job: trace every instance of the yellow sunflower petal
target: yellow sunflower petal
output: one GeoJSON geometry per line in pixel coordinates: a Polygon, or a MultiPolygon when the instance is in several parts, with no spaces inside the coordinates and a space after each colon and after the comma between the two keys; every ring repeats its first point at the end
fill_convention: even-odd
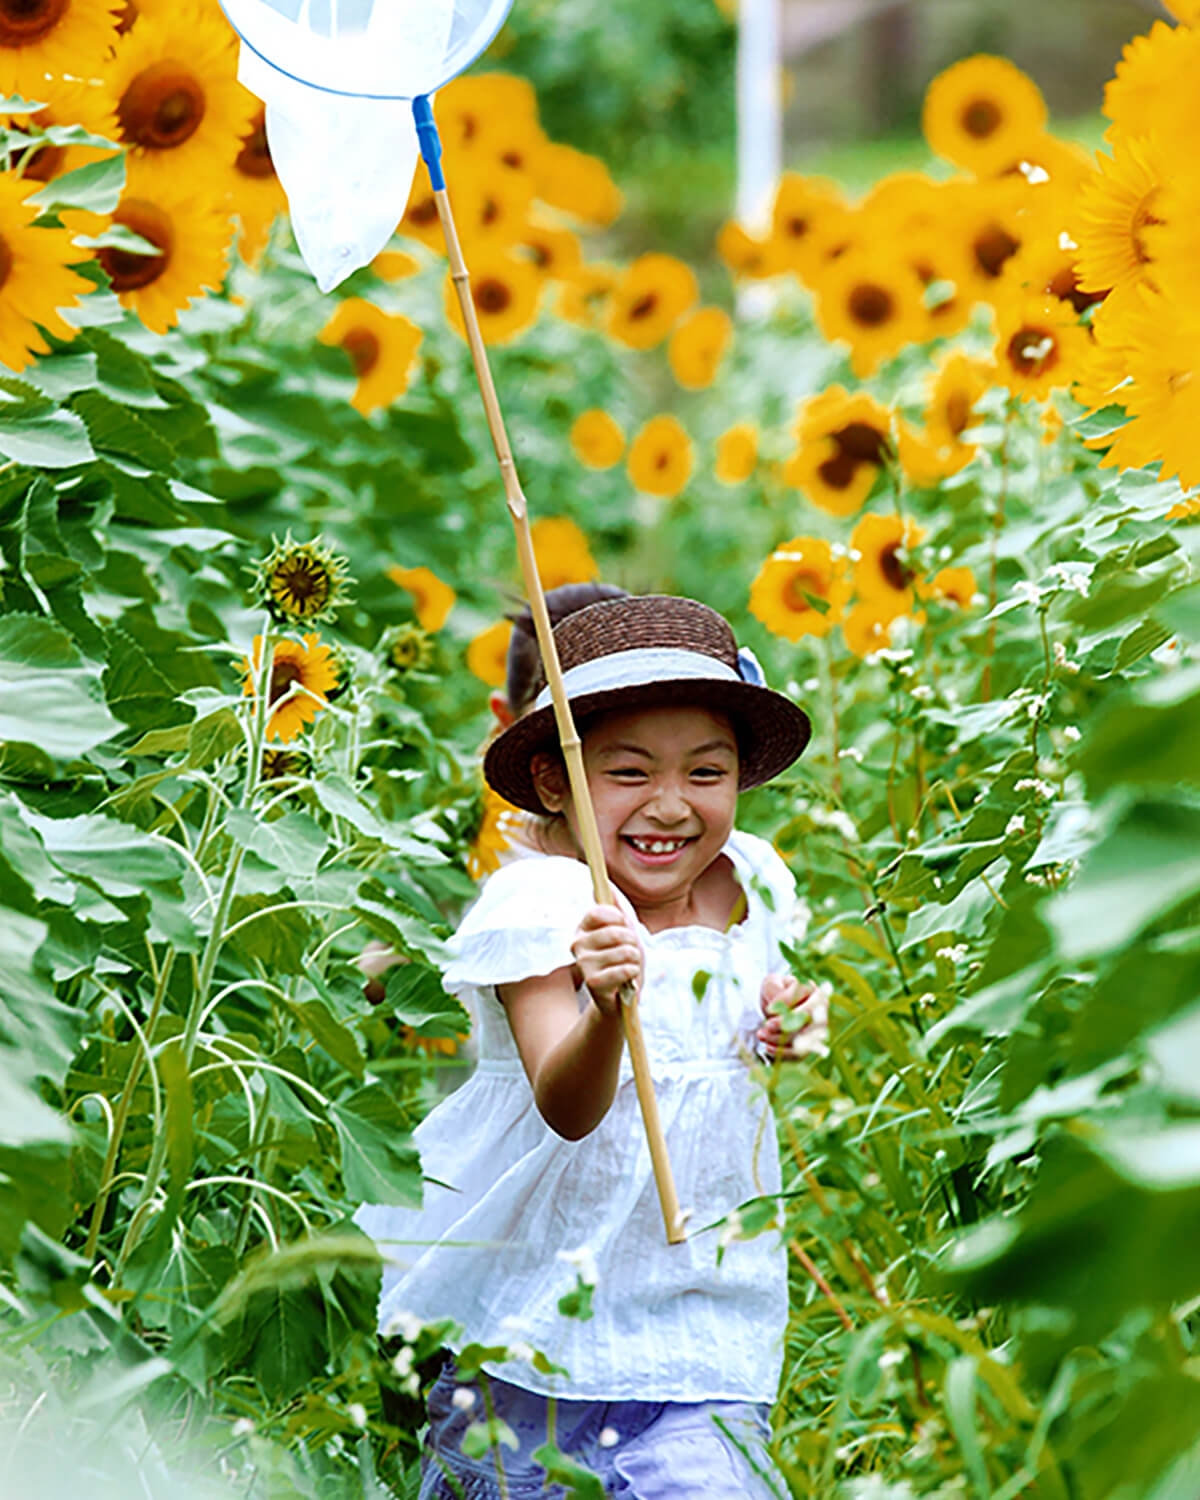
{"type": "Polygon", "coordinates": [[[1046,105],[1036,84],[1009,60],[981,53],[957,62],[937,76],[926,91],[921,126],[933,152],[971,172],[986,175],[1011,158],[1025,140],[1043,131],[1047,116],[1046,105]]]}
{"type": "Polygon", "coordinates": [[[466,653],[466,664],[471,673],[488,686],[502,689],[507,683],[507,651],[513,628],[511,621],[503,620],[495,623],[476,635],[468,645],[466,653]]]}
{"type": "Polygon", "coordinates": [[[25,181],[10,173],[0,173],[0,362],[14,372],[26,367],[35,355],[48,350],[39,326],[66,340],[73,338],[77,330],[62,317],[62,310],[76,306],[80,297],[92,289],[93,285],[68,267],[81,258],[68,229],[35,226],[33,222],[41,210],[27,201],[43,184],[25,181]]]}
{"type": "Polygon", "coordinates": [[[801,535],[774,550],[761,567],[751,586],[749,609],[773,633],[794,642],[807,635],[824,637],[840,619],[851,592],[843,557],[835,557],[828,541],[801,535]],[[813,600],[822,602],[824,610],[813,600]]]}
{"type": "Polygon", "coordinates": [[[912,269],[877,251],[854,249],[828,263],[814,276],[817,321],[826,339],[849,343],[852,368],[859,379],[873,374],[881,362],[926,335],[924,288],[912,269]]]}
{"type": "Polygon", "coordinates": [[[587,538],[575,522],[565,517],[543,517],[532,523],[531,538],[539,577],[546,592],[563,585],[588,581],[598,576],[598,569],[589,549],[587,538]]]}
{"type": "Polygon", "coordinates": [[[892,619],[911,610],[914,600],[914,588],[919,576],[908,553],[922,538],[924,533],[915,523],[897,516],[868,513],[859,520],[851,536],[851,550],[855,591],[863,602],[871,607],[879,619],[892,619]]]}
{"type": "Polygon", "coordinates": [[[639,492],[672,499],[684,489],[692,472],[694,459],[691,439],[677,418],[668,414],[660,414],[650,419],[634,438],[628,453],[627,466],[631,482],[639,492]]]}
{"type": "Polygon", "coordinates": [[[600,470],[611,468],[619,462],[625,450],[625,439],[621,428],[609,414],[599,409],[591,409],[578,417],[573,424],[570,433],[570,444],[578,460],[589,468],[600,470]]]}
{"type": "Polygon", "coordinates": [[[712,385],[733,335],[733,322],[725,310],[715,307],[704,307],[686,316],[672,332],[668,347],[668,360],[679,384],[687,389],[702,389],[712,385]]]}
{"type": "Polygon", "coordinates": [[[661,342],[698,298],[698,283],[690,267],[674,257],[658,253],[646,253],[633,262],[611,295],[606,330],[618,342],[637,349],[647,349],[661,342]]]}
{"type": "MultiPolygon", "coordinates": [[[[267,739],[287,742],[296,737],[327,705],[326,695],[336,687],[338,678],[331,648],[321,642],[318,633],[304,633],[301,641],[285,639],[274,644],[267,698],[272,710],[267,723],[267,739]]],[[[263,637],[255,636],[250,661],[244,661],[243,696],[255,696],[258,673],[262,664],[263,637]]]]}
{"type": "Polygon", "coordinates": [[[351,402],[364,416],[391,403],[408,388],[423,335],[419,327],[402,314],[390,314],[363,298],[347,298],[342,301],[319,335],[321,342],[342,347],[350,357],[358,381],[351,402]]]}
{"type": "Polygon", "coordinates": [[[0,8],[0,96],[15,96],[38,101],[45,97],[40,88],[46,76],[78,75],[80,62],[96,63],[108,55],[116,38],[118,21],[123,9],[123,0],[14,0],[7,0],[0,8]]]}
{"type": "Polygon", "coordinates": [[[718,439],[714,473],[717,480],[723,484],[732,486],[745,482],[753,473],[758,461],[758,428],[753,422],[744,422],[731,427],[718,439]]]}
{"type": "Polygon", "coordinates": [[[426,566],[403,568],[396,566],[387,570],[387,576],[411,595],[418,623],[426,630],[434,634],[443,627],[457,598],[456,592],[426,566]]]}

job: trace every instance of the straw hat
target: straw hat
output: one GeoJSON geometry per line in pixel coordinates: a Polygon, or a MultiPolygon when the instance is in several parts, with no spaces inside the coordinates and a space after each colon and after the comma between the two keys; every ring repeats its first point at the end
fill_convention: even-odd
{"type": "MultiPolygon", "coordinates": [[[[789,699],[765,686],[760,668],[750,652],[739,650],[729,625],[719,613],[693,599],[652,595],[602,600],[567,616],[553,631],[568,695],[577,724],[591,714],[675,703],[702,706],[729,714],[739,741],[739,789],[757,786],[780,773],[802,753],[812,732],[808,716],[789,699]]],[[[539,663],[534,707],[493,741],[484,758],[484,775],[491,788],[515,805],[534,813],[544,813],[529,767],[536,753],[557,749],[558,737],[550,695],[539,663]]]]}

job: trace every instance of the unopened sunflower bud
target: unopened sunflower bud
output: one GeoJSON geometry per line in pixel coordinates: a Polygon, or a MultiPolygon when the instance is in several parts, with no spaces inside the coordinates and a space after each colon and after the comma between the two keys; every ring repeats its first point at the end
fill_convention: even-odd
{"type": "Polygon", "coordinates": [[[255,568],[255,601],[265,607],[278,625],[310,625],[332,617],[338,607],[347,601],[348,565],[346,559],[335,553],[320,537],[305,543],[294,542],[289,532],[282,543],[274,538],[271,554],[255,568]]]}

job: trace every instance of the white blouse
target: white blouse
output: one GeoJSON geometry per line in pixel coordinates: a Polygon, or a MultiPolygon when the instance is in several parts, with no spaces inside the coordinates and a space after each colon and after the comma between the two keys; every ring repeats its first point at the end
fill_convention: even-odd
{"type": "Polygon", "coordinates": [[[415,1132],[426,1180],[421,1210],[364,1204],[354,1216],[385,1256],[380,1328],[403,1312],[428,1322],[452,1317],[464,1331],[452,1346],[527,1343],[569,1373],[549,1376],[516,1359],[487,1366],[491,1373],[527,1389],[574,1399],[676,1401],[775,1399],[787,1306],[786,1253],[775,1228],[743,1241],[722,1232],[724,1218],[748,1200],[780,1191],[780,1166],[770,1107],[750,1072],[764,976],[788,971],[777,945],[787,937],[794,900],[793,878],[768,842],[735,830],[725,848],[747,899],[746,917],[727,932],[694,926],[639,932],[646,959],[640,1015],[680,1205],[691,1210],[686,1243],[667,1245],[628,1056],[623,1057],[616,1097],[601,1124],[581,1141],[564,1141],[540,1118],[495,986],[572,965],[571,940],[593,896],[587,867],[573,859],[535,855],[504,866],[490,878],[453,939],[444,984],[474,1011],[479,1060],[470,1080],[432,1111],[415,1132]],[[567,1318],[557,1301],[573,1289],[578,1260],[597,1272],[591,1319],[567,1318]]]}

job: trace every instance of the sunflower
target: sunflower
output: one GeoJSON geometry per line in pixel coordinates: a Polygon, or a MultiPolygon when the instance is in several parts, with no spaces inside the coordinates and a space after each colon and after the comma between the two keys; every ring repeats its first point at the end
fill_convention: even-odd
{"type": "Polygon", "coordinates": [[[948,221],[947,232],[954,235],[962,249],[968,277],[967,294],[979,300],[990,300],[995,296],[998,283],[1010,259],[1018,253],[1028,233],[1028,227],[1022,213],[1028,206],[1029,188],[1022,179],[1003,178],[987,182],[960,185],[953,195],[955,202],[953,217],[948,221]]]}
{"type": "Polygon", "coordinates": [[[672,256],[651,252],[638,257],[628,268],[612,294],[608,311],[607,333],[619,342],[633,348],[646,349],[658,344],[698,299],[697,279],[689,267],[672,256]]]}
{"type": "Polygon", "coordinates": [[[555,305],[555,313],[566,321],[589,328],[599,328],[607,318],[609,300],[622,275],[615,266],[601,263],[590,263],[567,272],[561,283],[555,305]]]}
{"type": "MultiPolygon", "coordinates": [[[[478,246],[473,254],[469,289],[484,342],[488,344],[507,343],[536,321],[542,282],[537,271],[529,262],[518,259],[499,246],[478,246]]],[[[448,274],[444,289],[444,304],[448,319],[459,335],[466,336],[462,311],[453,281],[448,274]]]]}
{"type": "Polygon", "coordinates": [[[799,411],[797,425],[798,448],[783,469],[784,481],[804,491],[816,506],[834,515],[851,515],[863,504],[893,452],[891,412],[863,391],[851,396],[843,387],[836,385],[807,400],[799,411]]]}
{"type": "Polygon", "coordinates": [[[947,235],[944,225],[914,226],[894,236],[894,255],[898,261],[912,271],[921,285],[924,327],[917,337],[920,341],[952,337],[966,327],[971,315],[972,297],[969,292],[971,279],[962,246],[953,235],[947,235]]]}
{"type": "Polygon", "coordinates": [[[963,442],[963,436],[976,420],[975,406],[993,383],[994,371],[991,364],[956,351],[948,356],[934,374],[923,416],[928,438],[940,449],[947,449],[961,459],[960,468],[976,454],[976,446],[963,442]]]}
{"type": "Polygon", "coordinates": [[[926,334],[924,289],[914,270],[877,250],[852,249],[833,261],[827,261],[812,282],[816,298],[815,315],[824,337],[832,341],[842,340],[849,344],[852,369],[860,379],[871,375],[883,361],[926,334]]]}
{"type": "Polygon", "coordinates": [[[542,277],[560,282],[572,277],[582,266],[582,248],[578,237],[569,230],[539,222],[526,222],[517,237],[516,246],[518,253],[531,260],[542,277]]]}
{"type": "Polygon", "coordinates": [[[806,635],[822,637],[839,621],[851,592],[843,557],[834,557],[830,544],[822,539],[800,536],[775,549],[762,565],[751,586],[749,609],[774,634],[795,642],[806,635]]]}
{"type": "Polygon", "coordinates": [[[914,427],[906,421],[899,421],[897,428],[897,452],[900,468],[910,483],[919,488],[933,488],[944,479],[950,477],[961,470],[974,452],[963,445],[952,446],[936,444],[926,431],[914,427]],[[960,449],[965,449],[965,457],[960,449]]]}
{"type": "Polygon", "coordinates": [[[423,629],[435,634],[443,627],[457,598],[455,591],[441,580],[427,567],[403,568],[396,566],[387,570],[387,576],[411,595],[417,620],[423,629]]]}
{"type": "Polygon", "coordinates": [[[381,642],[383,656],[390,673],[402,677],[413,671],[421,671],[429,666],[434,657],[434,645],[431,635],[419,625],[405,623],[396,626],[385,633],[381,642]]]}
{"type": "Polygon", "coordinates": [[[254,102],[257,107],[233,163],[231,206],[240,221],[239,253],[248,265],[255,265],[265,248],[272,226],[279,215],[287,211],[287,198],[275,170],[267,139],[265,123],[265,107],[254,102]]]}
{"type": "Polygon", "coordinates": [[[1080,284],[1077,266],[1078,247],[1067,233],[1028,240],[1006,265],[1003,278],[1007,286],[1028,293],[1055,298],[1071,307],[1076,314],[1080,315],[1103,301],[1108,291],[1084,291],[1080,284]]]}
{"type": "Polygon", "coordinates": [[[123,9],[123,0],[0,0],[0,96],[17,96],[33,100],[44,99],[44,78],[77,74],[82,61],[97,62],[107,56],[116,40],[118,19],[123,9]]]}
{"type": "Polygon", "coordinates": [[[233,227],[228,215],[178,188],[157,187],[125,192],[112,216],[112,225],[126,228],[156,248],[156,253],[143,253],[116,247],[101,248],[96,254],[122,304],[133,310],[148,329],[161,334],[174,326],[182,309],[205,291],[219,291],[224,279],[233,227]]]}
{"type": "Polygon", "coordinates": [[[564,145],[547,142],[536,151],[530,164],[538,198],[545,203],[587,224],[602,227],[612,223],[618,216],[623,205],[623,198],[602,160],[564,145]]]}
{"type": "Polygon", "coordinates": [[[482,153],[494,141],[502,122],[536,129],[538,112],[535,91],[526,79],[505,72],[459,76],[437,91],[435,107],[439,133],[446,156],[459,158],[465,154],[482,153]]]}
{"type": "Polygon", "coordinates": [[[1054,389],[1068,387],[1090,337],[1087,329],[1079,324],[1073,309],[1056,298],[1018,292],[1011,300],[1000,303],[997,309],[997,337],[994,352],[997,379],[1014,394],[1024,400],[1042,400],[1054,389]]]}
{"type": "MultiPolygon", "coordinates": [[[[47,103],[35,112],[14,113],[4,118],[4,122],[31,135],[57,127],[81,126],[91,133],[115,141],[117,130],[114,100],[108,90],[98,83],[67,79],[52,79],[41,84],[38,97],[47,103]]],[[[20,168],[20,175],[27,180],[48,183],[66,173],[111,156],[116,149],[72,144],[57,144],[47,139],[44,144],[13,151],[10,165],[20,168]]],[[[104,225],[100,219],[96,232],[104,225]]]]}
{"type": "Polygon", "coordinates": [[[74,338],[77,330],[63,319],[60,310],[76,306],[81,296],[92,290],[94,285],[69,268],[80,256],[67,229],[33,226],[41,210],[27,200],[42,187],[39,182],[26,182],[11,173],[0,173],[0,361],[12,372],[25,368],[37,354],[49,352],[41,328],[66,341],[74,338]]]}
{"type": "Polygon", "coordinates": [[[726,485],[735,485],[745,482],[753,473],[758,461],[758,428],[753,422],[744,422],[731,427],[718,438],[714,474],[718,481],[726,485]]]}
{"type": "Polygon", "coordinates": [[[477,882],[500,867],[504,853],[513,845],[514,836],[524,816],[521,811],[489,788],[484,789],[481,819],[468,851],[466,862],[468,873],[477,882]]]}
{"type": "Polygon", "coordinates": [[[402,314],[389,314],[365,298],[345,298],[317,337],[322,343],[341,347],[350,358],[357,381],[351,404],[364,416],[391,404],[409,385],[423,335],[418,326],[402,314]]]}
{"type": "Polygon", "coordinates": [[[1105,89],[1103,111],[1122,134],[1137,136],[1153,134],[1185,164],[1191,154],[1190,144],[1200,127],[1200,97],[1194,84],[1200,67],[1200,32],[1190,27],[1173,27],[1156,20],[1148,34],[1136,36],[1128,44],[1105,89]]]}
{"type": "Polygon", "coordinates": [[[466,664],[470,672],[487,686],[504,689],[507,681],[507,654],[513,628],[511,621],[501,620],[488,627],[471,639],[466,650],[466,664]]]}
{"type": "Polygon", "coordinates": [[[841,233],[848,211],[844,197],[834,185],[823,179],[789,172],[782,174],[773,204],[771,237],[780,269],[792,270],[804,281],[824,258],[831,239],[841,233]]]}
{"type": "MultiPolygon", "coordinates": [[[[317,633],[304,633],[302,641],[286,639],[274,644],[267,696],[271,711],[266,728],[267,738],[285,743],[295,738],[328,704],[328,694],[336,687],[337,675],[331,663],[332,648],[321,643],[317,633]]],[[[260,634],[254,638],[251,659],[243,659],[244,677],[243,696],[255,696],[257,679],[262,663],[263,639],[260,634]]]]}
{"type": "Polygon", "coordinates": [[[236,35],[222,19],[197,10],[185,10],[175,17],[145,16],[117,43],[107,80],[116,98],[120,137],[129,152],[129,184],[142,190],[186,182],[191,193],[232,165],[253,125],[259,102],[238,83],[236,35]]]}
{"type": "Polygon", "coordinates": [[[870,603],[860,602],[848,611],[841,622],[842,635],[848,648],[854,655],[862,658],[890,646],[892,619],[880,616],[876,607],[870,603]]]}
{"type": "Polygon", "coordinates": [[[405,279],[417,274],[421,268],[420,262],[406,252],[398,250],[385,250],[378,253],[371,262],[371,269],[380,279],[389,282],[394,282],[405,279]]]}
{"type": "Polygon", "coordinates": [[[1129,288],[1151,281],[1152,240],[1147,230],[1163,223],[1161,206],[1166,173],[1165,164],[1151,139],[1113,135],[1111,157],[1097,152],[1097,170],[1081,188],[1072,235],[1078,246],[1076,262],[1080,287],[1087,292],[1109,292],[1121,297],[1129,288]]]}
{"type": "MultiPolygon", "coordinates": [[[[397,232],[407,237],[414,238],[436,253],[444,254],[445,247],[435,195],[424,162],[418,160],[405,210],[397,226],[397,232]]],[[[461,180],[455,179],[451,199],[456,218],[463,199],[469,200],[468,213],[470,218],[476,189],[474,178],[466,173],[461,180]]]]}
{"type": "Polygon", "coordinates": [[[514,245],[524,235],[534,196],[533,180],[527,172],[493,168],[473,177],[459,172],[455,180],[453,203],[457,230],[464,245],[472,248],[481,242],[508,247],[514,245]]]}
{"type": "Polygon", "coordinates": [[[735,221],[727,221],[717,235],[716,248],[719,256],[736,279],[761,280],[780,274],[788,268],[782,262],[779,243],[774,239],[753,236],[735,221]]]}
{"type": "Polygon", "coordinates": [[[627,461],[628,475],[637,491],[669,499],[677,496],[686,485],[693,469],[693,450],[691,440],[680,422],[673,415],[661,414],[650,419],[641,429],[630,446],[627,461]]]}
{"type": "Polygon", "coordinates": [[[257,602],[266,607],[277,624],[288,625],[313,624],[331,617],[346,600],[347,561],[326,545],[321,538],[302,543],[293,542],[289,532],[282,543],[273,538],[272,552],[256,568],[255,594],[257,602]]]}
{"type": "Polygon", "coordinates": [[[909,554],[925,533],[910,520],[868,513],[857,522],[851,537],[851,554],[854,558],[853,573],[855,590],[861,601],[875,610],[879,620],[889,620],[912,610],[918,575],[909,554]]]}
{"type": "Polygon", "coordinates": [[[625,437],[620,427],[609,414],[599,409],[592,409],[581,414],[572,425],[569,438],[572,449],[579,461],[589,468],[600,470],[611,468],[619,462],[625,450],[625,437]]]}
{"type": "Polygon", "coordinates": [[[982,53],[962,60],[940,73],[929,85],[923,105],[922,128],[933,153],[971,172],[986,176],[1011,159],[1024,141],[1043,132],[1047,117],[1046,105],[1036,84],[1008,60],[982,53]]]}
{"type": "Polygon", "coordinates": [[[922,590],[925,595],[956,605],[961,609],[967,609],[975,605],[980,598],[974,574],[970,568],[963,566],[940,569],[930,581],[927,590],[922,590]]]}
{"type": "Polygon", "coordinates": [[[597,577],[598,569],[591,555],[586,537],[576,523],[565,517],[548,517],[539,519],[531,524],[531,536],[537,569],[543,588],[547,592],[564,584],[588,581],[597,577]]]}
{"type": "Polygon", "coordinates": [[[732,320],[724,310],[716,307],[703,307],[685,317],[672,332],[668,347],[668,360],[679,384],[687,389],[703,389],[712,384],[733,334],[732,320]]]}

